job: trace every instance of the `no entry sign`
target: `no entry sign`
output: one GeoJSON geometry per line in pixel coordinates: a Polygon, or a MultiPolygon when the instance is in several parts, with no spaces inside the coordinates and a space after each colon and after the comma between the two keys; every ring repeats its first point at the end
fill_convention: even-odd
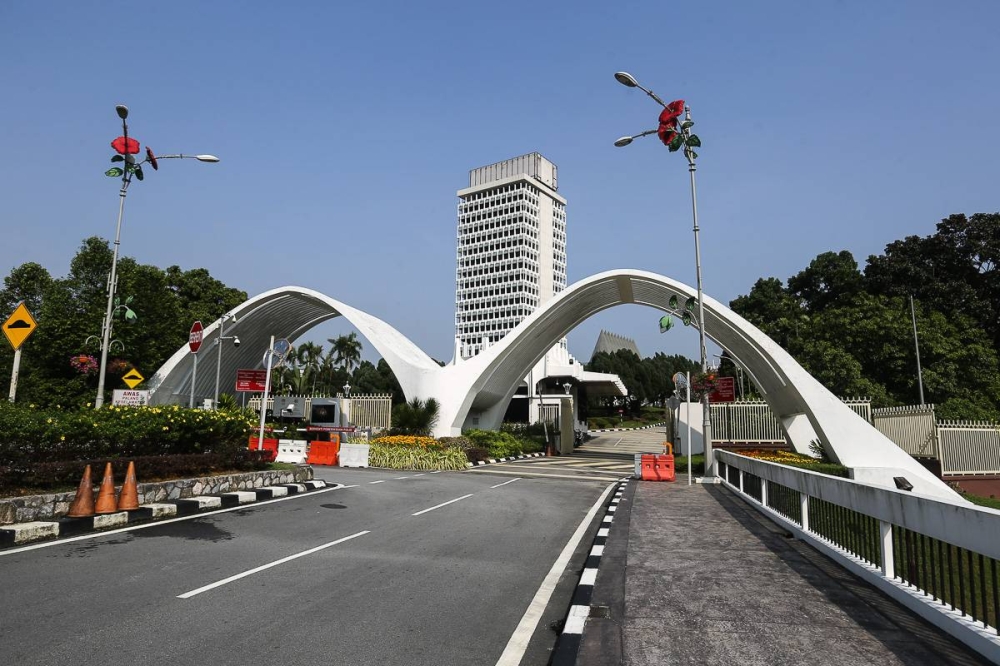
{"type": "Polygon", "coordinates": [[[202,343],[203,337],[203,324],[199,321],[195,321],[190,330],[189,337],[189,348],[192,353],[197,353],[202,343]]]}

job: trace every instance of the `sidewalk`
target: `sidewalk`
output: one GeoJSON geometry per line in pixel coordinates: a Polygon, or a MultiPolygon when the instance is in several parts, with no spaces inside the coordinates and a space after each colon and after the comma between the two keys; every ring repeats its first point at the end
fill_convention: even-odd
{"type": "Polygon", "coordinates": [[[630,482],[612,526],[599,570],[577,660],[579,666],[692,664],[773,666],[777,664],[878,665],[982,664],[982,658],[900,607],[770,521],[722,486],[686,485],[680,478],[677,483],[630,482]]]}

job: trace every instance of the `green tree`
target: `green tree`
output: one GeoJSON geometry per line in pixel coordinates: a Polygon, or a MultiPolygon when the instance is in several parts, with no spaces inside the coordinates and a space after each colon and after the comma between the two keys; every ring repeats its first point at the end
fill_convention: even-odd
{"type": "Polygon", "coordinates": [[[362,348],[362,343],[358,340],[355,331],[349,334],[339,336],[335,339],[330,339],[326,340],[331,344],[330,354],[334,357],[336,363],[349,372],[360,363],[362,348]]]}

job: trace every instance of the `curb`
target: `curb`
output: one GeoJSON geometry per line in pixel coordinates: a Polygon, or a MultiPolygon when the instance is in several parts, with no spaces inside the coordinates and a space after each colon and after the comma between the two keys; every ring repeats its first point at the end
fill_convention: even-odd
{"type": "Polygon", "coordinates": [[[74,535],[153,522],[159,519],[191,515],[224,507],[249,506],[258,501],[326,488],[327,482],[320,480],[312,480],[301,483],[278,484],[255,490],[199,496],[140,506],[139,510],[117,512],[105,515],[71,519],[63,518],[58,521],[38,521],[0,526],[0,548],[24,545],[38,541],[56,539],[62,536],[74,535]]]}
{"type": "Polygon", "coordinates": [[[591,602],[598,572],[608,538],[610,528],[626,487],[631,479],[626,477],[620,480],[595,536],[578,583],[571,600],[571,604],[550,663],[554,666],[570,666],[576,663],[586,621],[592,614],[591,602]]]}
{"type": "Polygon", "coordinates": [[[664,422],[633,428],[618,428],[602,429],[588,430],[587,433],[621,432],[629,432],[663,427],[667,424],[664,422]]]}
{"type": "Polygon", "coordinates": [[[546,457],[544,453],[532,453],[530,454],[525,454],[517,456],[508,457],[497,459],[489,459],[475,463],[470,462],[466,463],[466,467],[469,468],[492,464],[530,458],[546,457]]]}

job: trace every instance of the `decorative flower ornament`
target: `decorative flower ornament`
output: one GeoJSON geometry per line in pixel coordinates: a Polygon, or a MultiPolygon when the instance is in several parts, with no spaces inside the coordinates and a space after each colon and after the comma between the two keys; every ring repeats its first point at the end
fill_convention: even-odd
{"type": "Polygon", "coordinates": [[[137,154],[140,149],[140,145],[138,141],[129,137],[120,136],[111,142],[111,146],[120,154],[137,154]]]}

